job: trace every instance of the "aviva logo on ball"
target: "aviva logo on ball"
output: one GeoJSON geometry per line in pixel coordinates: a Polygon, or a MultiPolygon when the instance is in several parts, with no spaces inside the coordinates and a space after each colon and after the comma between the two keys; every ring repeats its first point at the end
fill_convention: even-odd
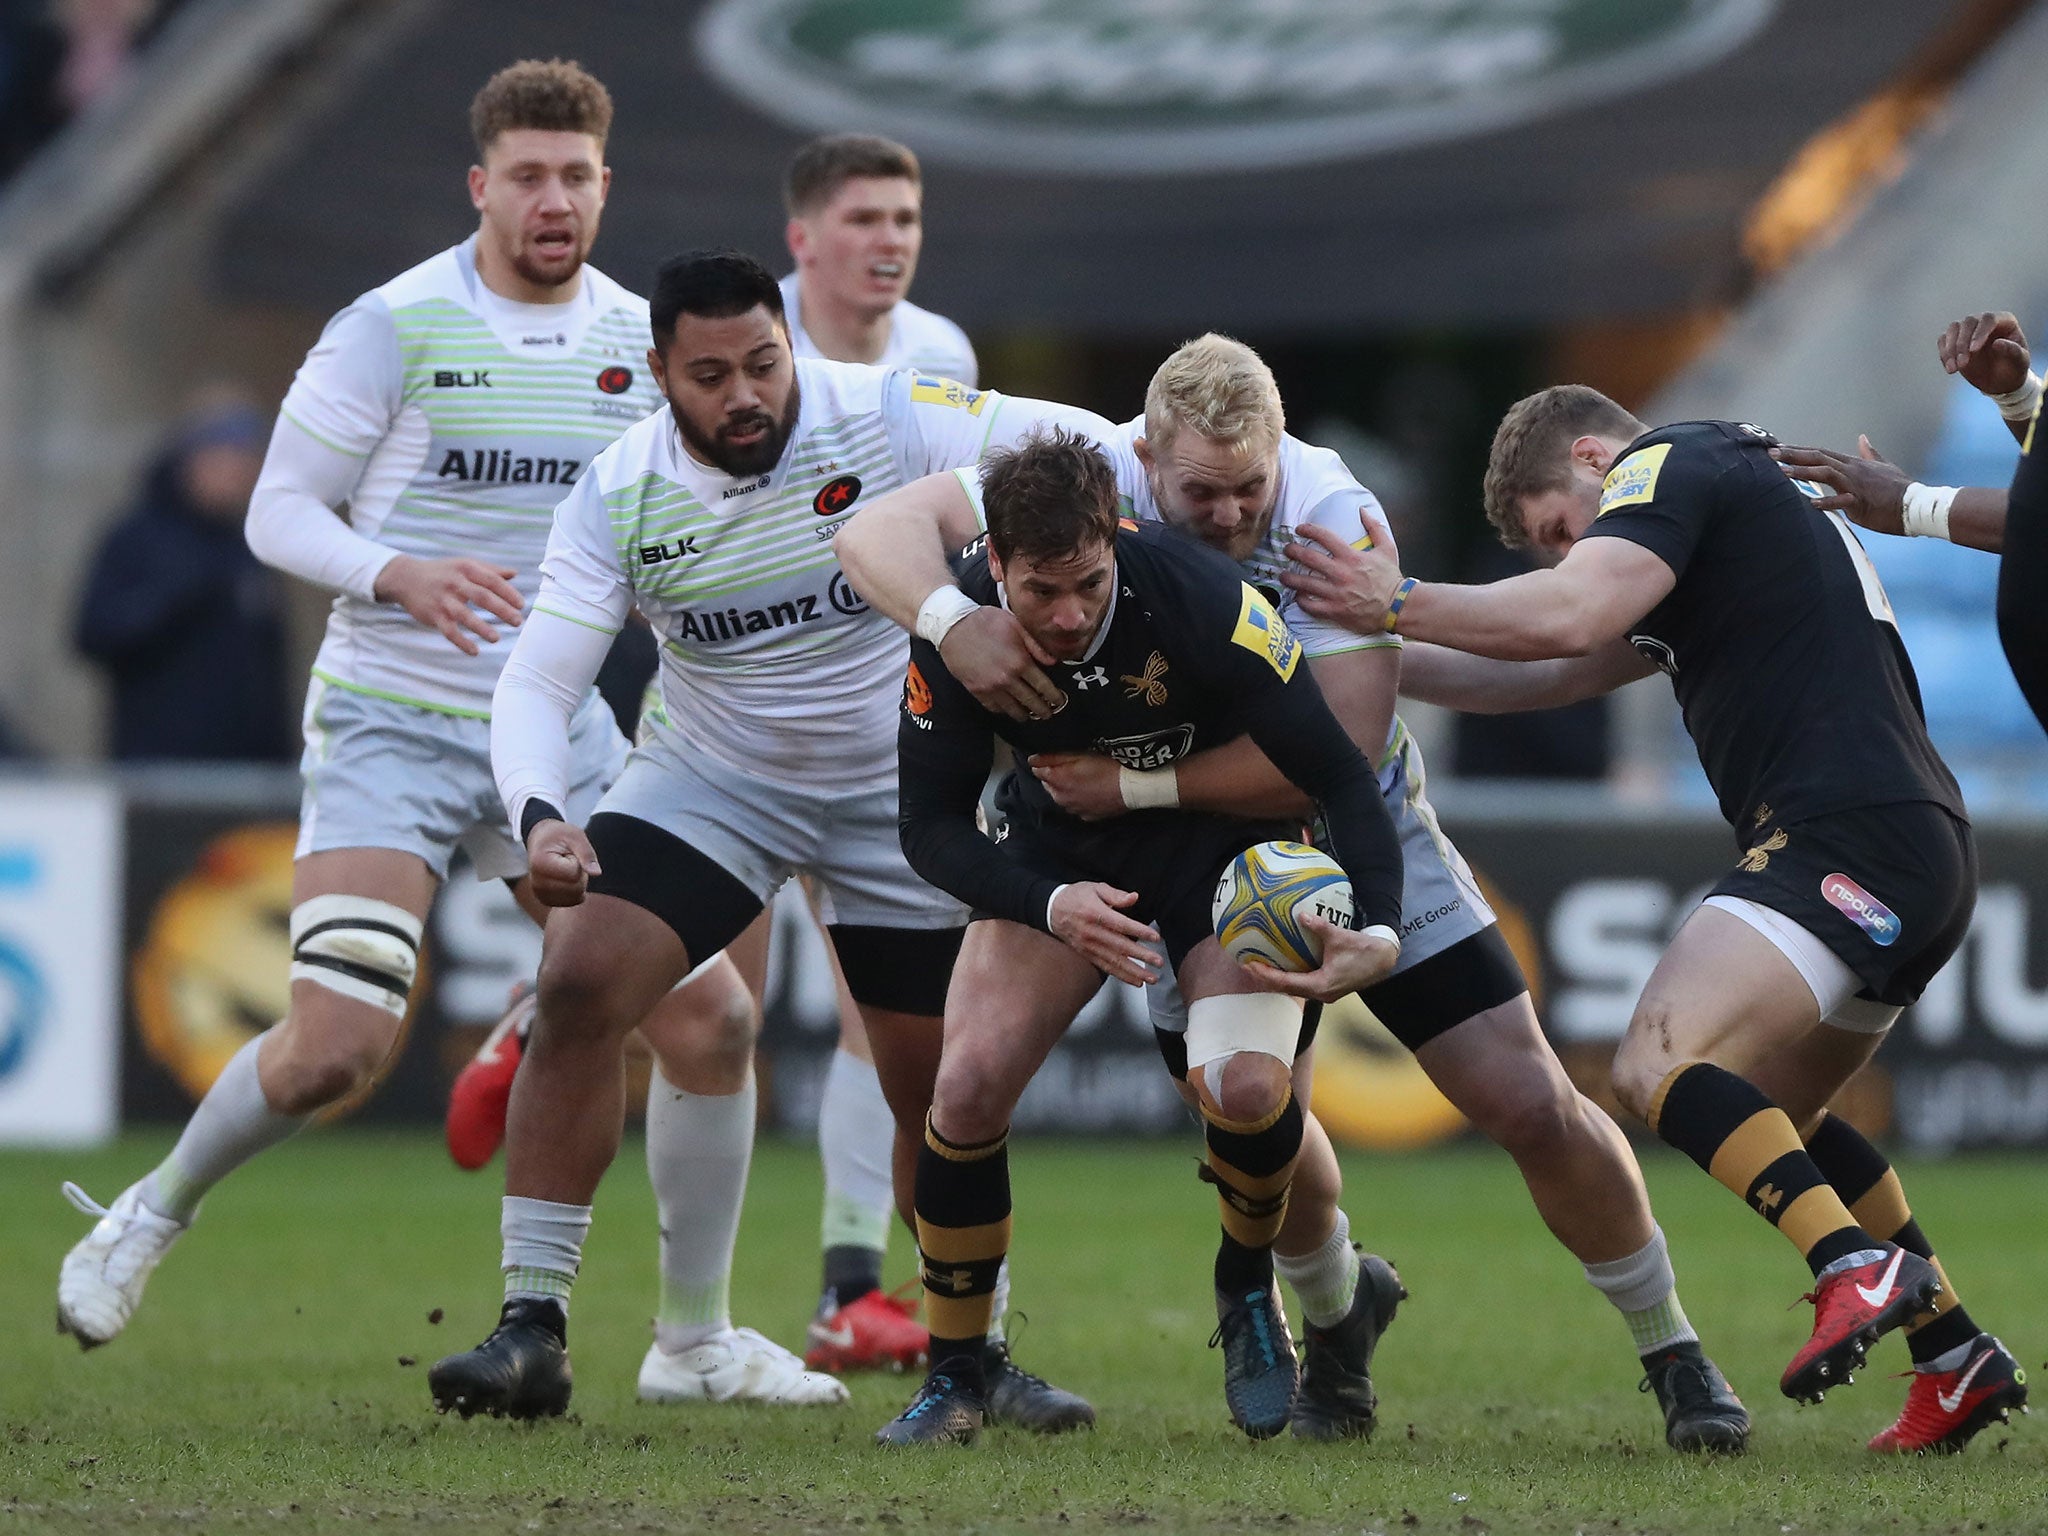
{"type": "Polygon", "coordinates": [[[1219,880],[1212,907],[1214,927],[1224,951],[1239,961],[1258,960],[1284,971],[1307,972],[1320,964],[1320,946],[1301,921],[1311,915],[1347,929],[1357,926],[1351,886],[1341,867],[1322,851],[1300,842],[1272,841],[1251,846],[1231,862],[1219,880]]]}

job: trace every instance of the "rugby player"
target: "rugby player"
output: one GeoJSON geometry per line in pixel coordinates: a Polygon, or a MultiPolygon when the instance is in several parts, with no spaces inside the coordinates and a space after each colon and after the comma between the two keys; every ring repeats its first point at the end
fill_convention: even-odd
{"type": "MultiPolygon", "coordinates": [[[[1540,1029],[1525,981],[1484,897],[1429,806],[1421,750],[1394,713],[1400,637],[1352,632],[1299,611],[1279,580],[1296,529],[1313,524],[1347,543],[1362,542],[1379,504],[1333,454],[1287,434],[1277,383],[1255,351],[1215,334],[1180,347],[1153,376],[1144,413],[1103,440],[1129,514],[1178,527],[1238,561],[1246,578],[1278,600],[1334,712],[1378,764],[1384,798],[1404,851],[1403,950],[1393,972],[1363,997],[1462,1114],[1513,1157],[1545,1222],[1622,1315],[1675,1449],[1741,1451],[1750,1429],[1747,1413],[1702,1349],[1678,1299],[1669,1254],[1626,1139],[1603,1111],[1575,1090],[1540,1029]]],[[[1031,766],[1059,805],[1086,818],[1103,819],[1162,804],[1257,815],[1305,805],[1249,741],[1144,769],[1091,753],[1040,755],[1031,766]]],[[[958,602],[940,551],[973,536],[978,482],[966,474],[921,482],[858,516],[838,538],[842,561],[873,602],[900,617],[958,602]]],[[[1319,1172],[1331,1184],[1328,1200],[1298,1198],[1277,1247],[1280,1271],[1296,1288],[1311,1326],[1295,1431],[1317,1437],[1328,1431],[1319,1330],[1346,1315],[1351,1281],[1325,1287],[1328,1264],[1351,1253],[1348,1219],[1336,1208],[1338,1167],[1312,1115],[1302,1182],[1319,1172]]],[[[1019,708],[1045,680],[1006,619],[977,615],[962,619],[946,651],[948,663],[981,697],[1019,708]]],[[[1147,989],[1170,1069],[1182,1075],[1184,1012],[1165,986],[1147,989]]],[[[1305,1050],[1296,1072],[1295,1097],[1309,1102],[1313,1055],[1305,1050]]]]}
{"type": "MultiPolygon", "coordinates": [[[[620,1044],[655,999],[744,930],[792,873],[811,876],[852,994],[862,1008],[898,1131],[900,1186],[906,1193],[938,1056],[941,1004],[965,913],[910,872],[896,841],[895,763],[886,736],[905,641],[846,584],[828,539],[855,500],[932,471],[970,463],[1003,432],[1029,428],[1035,405],[937,379],[791,356],[777,282],[750,257],[717,251],[675,258],[657,276],[645,364],[669,403],[598,456],[557,510],[538,597],[493,698],[492,754],[501,796],[524,836],[539,898],[559,910],[547,926],[532,1036],[511,1096],[503,1225],[505,1301],[499,1326],[479,1348],[441,1360],[428,1375],[436,1406],[525,1417],[562,1412],[570,1396],[566,1311],[597,1184],[620,1139],[620,1044]],[[662,637],[663,712],[582,831],[567,814],[573,711],[633,603],[662,637]]],[[[1058,1430],[1093,1418],[1087,1404],[1019,1370],[996,1339],[984,1358],[1006,1420],[1058,1430]]]]}
{"type": "Polygon", "coordinates": [[[972,1442],[986,1415],[981,1347],[1011,1224],[1006,1142],[1010,1116],[1029,1079],[1107,975],[1142,985],[1162,975],[1156,945],[1189,1000],[1187,1070],[1208,1129],[1207,1180],[1218,1187],[1225,1238],[1215,1285],[1232,1419],[1257,1439],[1287,1427],[1297,1382],[1272,1260],[1304,1131],[1289,1079],[1303,1020],[1299,997],[1335,998],[1385,973],[1398,955],[1401,852],[1369,765],[1331,713],[1283,620],[1226,559],[1163,529],[1119,528],[1116,472],[1090,437],[1056,428],[986,462],[987,541],[967,550],[962,592],[975,605],[1005,607],[1045,655],[1061,703],[1042,718],[1017,721],[984,706],[950,673],[930,638],[913,640],[899,728],[902,846],[913,868],[976,909],[945,1006],[945,1045],[915,1183],[918,1232],[932,1333],[931,1372],[910,1405],[877,1435],[887,1445],[972,1442]],[[1357,905],[1356,930],[1306,919],[1323,941],[1319,969],[1296,977],[1237,966],[1212,933],[1209,907],[1219,874],[1241,850],[1261,840],[1300,836],[1300,823],[1160,807],[1102,824],[1064,812],[1032,773],[1013,768],[997,795],[1005,830],[992,847],[976,825],[981,790],[999,737],[1018,754],[1161,746],[1191,751],[1247,733],[1322,808],[1357,905]]]}
{"type": "MultiPolygon", "coordinates": [[[[305,706],[305,787],[293,882],[291,1011],[229,1060],[164,1163],[103,1209],[67,1185],[74,1202],[101,1219],[63,1261],[59,1322],[88,1348],[117,1336],[137,1307],[147,1278],[220,1178],[371,1082],[397,1040],[415,974],[423,921],[457,845],[466,848],[481,878],[504,877],[537,920],[523,853],[497,798],[487,756],[491,696],[538,572],[554,505],[592,458],[661,399],[636,362],[648,307],[587,263],[610,184],[603,153],[613,108],[603,85],[572,63],[524,61],[494,75],[470,106],[479,160],[467,177],[478,233],[362,297],[330,321],[287,394],[248,517],[248,542],[268,563],[338,592],[305,706]]],[[[645,1394],[836,1400],[844,1389],[758,1336],[732,1329],[720,1287],[685,1334],[659,1339],[642,1370],[645,1394]]],[[[575,700],[565,810],[584,815],[619,768],[626,744],[592,692],[575,700]]],[[[745,988],[722,960],[648,1022],[652,1037],[703,1025],[750,1041],[745,988]]],[[[673,1094],[731,1094],[701,1053],[671,1050],[673,1094]]],[[[740,1188],[730,1180],[724,1249],[737,1222],[740,1188]]]]}
{"type": "Polygon", "coordinates": [[[1903,1326],[1917,1371],[1901,1418],[1870,1443],[1878,1451],[1955,1450],[2027,1396],[2015,1359],[1964,1311],[1884,1156],[1827,1104],[1961,942],[1975,901],[1977,858],[1961,795],[1925,733],[1916,682],[1881,585],[1849,526],[1773,460],[1774,437],[1755,425],[1703,420],[1650,429],[1601,393],[1561,385],[1513,406],[1497,431],[1485,482],[1487,513],[1508,544],[1533,546],[1549,568],[1477,588],[1403,579],[1391,547],[1356,549],[1313,528],[1286,551],[1306,569],[1283,576],[1306,611],[1362,634],[1390,631],[1455,649],[1420,657],[1425,695],[1461,708],[1527,708],[1592,695],[1662,669],[1743,855],[1682,925],[1647,984],[1613,1064],[1619,1100],[1789,1238],[1813,1271],[1814,1329],[1780,1379],[1786,1396],[1813,1401],[1848,1379],[1877,1335],[1903,1326]]]}
{"type": "MultiPolygon", "coordinates": [[[[786,241],[796,268],[780,283],[793,354],[904,369],[975,385],[977,378],[974,350],[957,324],[907,301],[922,244],[921,171],[913,152],[892,140],[844,133],[815,139],[798,150],[785,173],[786,241]]],[[[821,1227],[823,1274],[819,1307],[808,1328],[807,1364],[821,1371],[916,1365],[924,1359],[928,1337],[909,1303],[880,1289],[893,1205],[891,1188],[892,1122],[857,1008],[833,962],[842,1028],[823,1088],[818,1134],[825,1188],[821,1227]]],[[[464,1167],[482,1166],[502,1141],[509,1094],[534,1008],[527,995],[491,1034],[457,1082],[449,1106],[450,1141],[464,1167]]],[[[690,1163],[660,1155],[650,1139],[650,1166],[665,1230],[679,1235],[726,1206],[723,1180],[704,1181],[690,1163]]],[[[758,1000],[767,974],[768,919],[765,915],[731,946],[731,957],[758,1000]]],[[[702,1128],[707,1146],[724,1145],[725,1107],[713,1104],[702,1128]]],[[[692,1101],[658,1110],[661,1125],[686,1122],[699,1106],[692,1101]]],[[[661,708],[658,686],[650,682],[646,710],[658,718],[661,708]]]]}

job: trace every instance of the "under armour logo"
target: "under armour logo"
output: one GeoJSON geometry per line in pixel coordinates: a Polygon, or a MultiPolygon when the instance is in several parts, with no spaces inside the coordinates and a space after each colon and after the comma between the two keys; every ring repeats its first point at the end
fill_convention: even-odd
{"type": "Polygon", "coordinates": [[[1076,673],[1072,681],[1076,688],[1083,691],[1096,687],[1107,687],[1108,675],[1104,667],[1096,666],[1088,671],[1076,673]]]}
{"type": "Polygon", "coordinates": [[[941,1288],[957,1294],[965,1294],[973,1284],[974,1276],[970,1270],[958,1269],[943,1272],[927,1267],[924,1273],[925,1284],[932,1288],[941,1288]]]}

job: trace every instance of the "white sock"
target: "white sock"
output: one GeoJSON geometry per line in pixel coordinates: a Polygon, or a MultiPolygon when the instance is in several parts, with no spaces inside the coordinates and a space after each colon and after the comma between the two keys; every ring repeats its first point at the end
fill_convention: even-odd
{"type": "Polygon", "coordinates": [[[835,1051],[825,1079],[818,1132],[825,1188],[821,1236],[823,1248],[858,1247],[877,1253],[876,1273],[880,1272],[894,1210],[892,1163],[895,1124],[873,1063],[862,1061],[842,1048],[835,1051]]]}
{"type": "Polygon", "coordinates": [[[256,1056],[267,1031],[244,1044],[230,1059],[195,1110],[170,1155],[145,1179],[140,1199],[152,1210],[178,1221],[190,1221],[205,1194],[232,1170],[301,1130],[312,1117],[279,1115],[270,1108],[260,1085],[256,1056]]]}
{"type": "Polygon", "coordinates": [[[1627,1321],[1637,1353],[1644,1356],[1680,1343],[1697,1342],[1697,1337],[1676,1295],[1674,1273],[1661,1227],[1653,1227],[1652,1239],[1640,1250],[1619,1260],[1582,1265],[1588,1282],[1607,1296],[1627,1321]]]}
{"type": "Polygon", "coordinates": [[[1354,1303],[1360,1272],[1360,1259],[1351,1241],[1348,1215],[1339,1208],[1333,1232],[1327,1241],[1307,1255],[1292,1257],[1274,1252],[1275,1271],[1292,1286],[1308,1321],[1318,1327],[1329,1327],[1342,1320],[1354,1303]]]}
{"type": "Polygon", "coordinates": [[[992,1310],[986,1337],[992,1340],[1002,1340],[1005,1336],[1005,1324],[1010,1298],[1011,1278],[1009,1261],[1006,1255],[1000,1264],[992,1298],[992,1310]]]}
{"type": "Polygon", "coordinates": [[[698,1095],[672,1086],[657,1067],[650,1075],[646,1125],[647,1164],[657,1201],[660,1226],[660,1298],[654,1332],[661,1349],[672,1354],[688,1349],[731,1327],[729,1293],[731,1267],[755,1135],[757,1092],[751,1067],[741,1089],[729,1095],[698,1095]]]}
{"type": "Polygon", "coordinates": [[[503,1198],[501,1211],[502,1263],[505,1299],[552,1299],[568,1310],[570,1290],[580,1266],[581,1254],[591,1221],[591,1206],[565,1204],[508,1195],[503,1198]]]}

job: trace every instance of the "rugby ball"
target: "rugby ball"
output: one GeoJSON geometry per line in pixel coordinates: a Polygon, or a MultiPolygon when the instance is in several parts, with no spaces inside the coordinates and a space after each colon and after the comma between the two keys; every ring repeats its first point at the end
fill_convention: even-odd
{"type": "Polygon", "coordinates": [[[1323,851],[1300,842],[1272,841],[1254,845],[1237,856],[1220,876],[1212,906],[1213,925],[1222,948],[1237,961],[1258,960],[1285,972],[1307,972],[1320,965],[1320,944],[1300,923],[1309,914],[1348,929],[1357,926],[1352,889],[1342,868],[1323,851]]]}

